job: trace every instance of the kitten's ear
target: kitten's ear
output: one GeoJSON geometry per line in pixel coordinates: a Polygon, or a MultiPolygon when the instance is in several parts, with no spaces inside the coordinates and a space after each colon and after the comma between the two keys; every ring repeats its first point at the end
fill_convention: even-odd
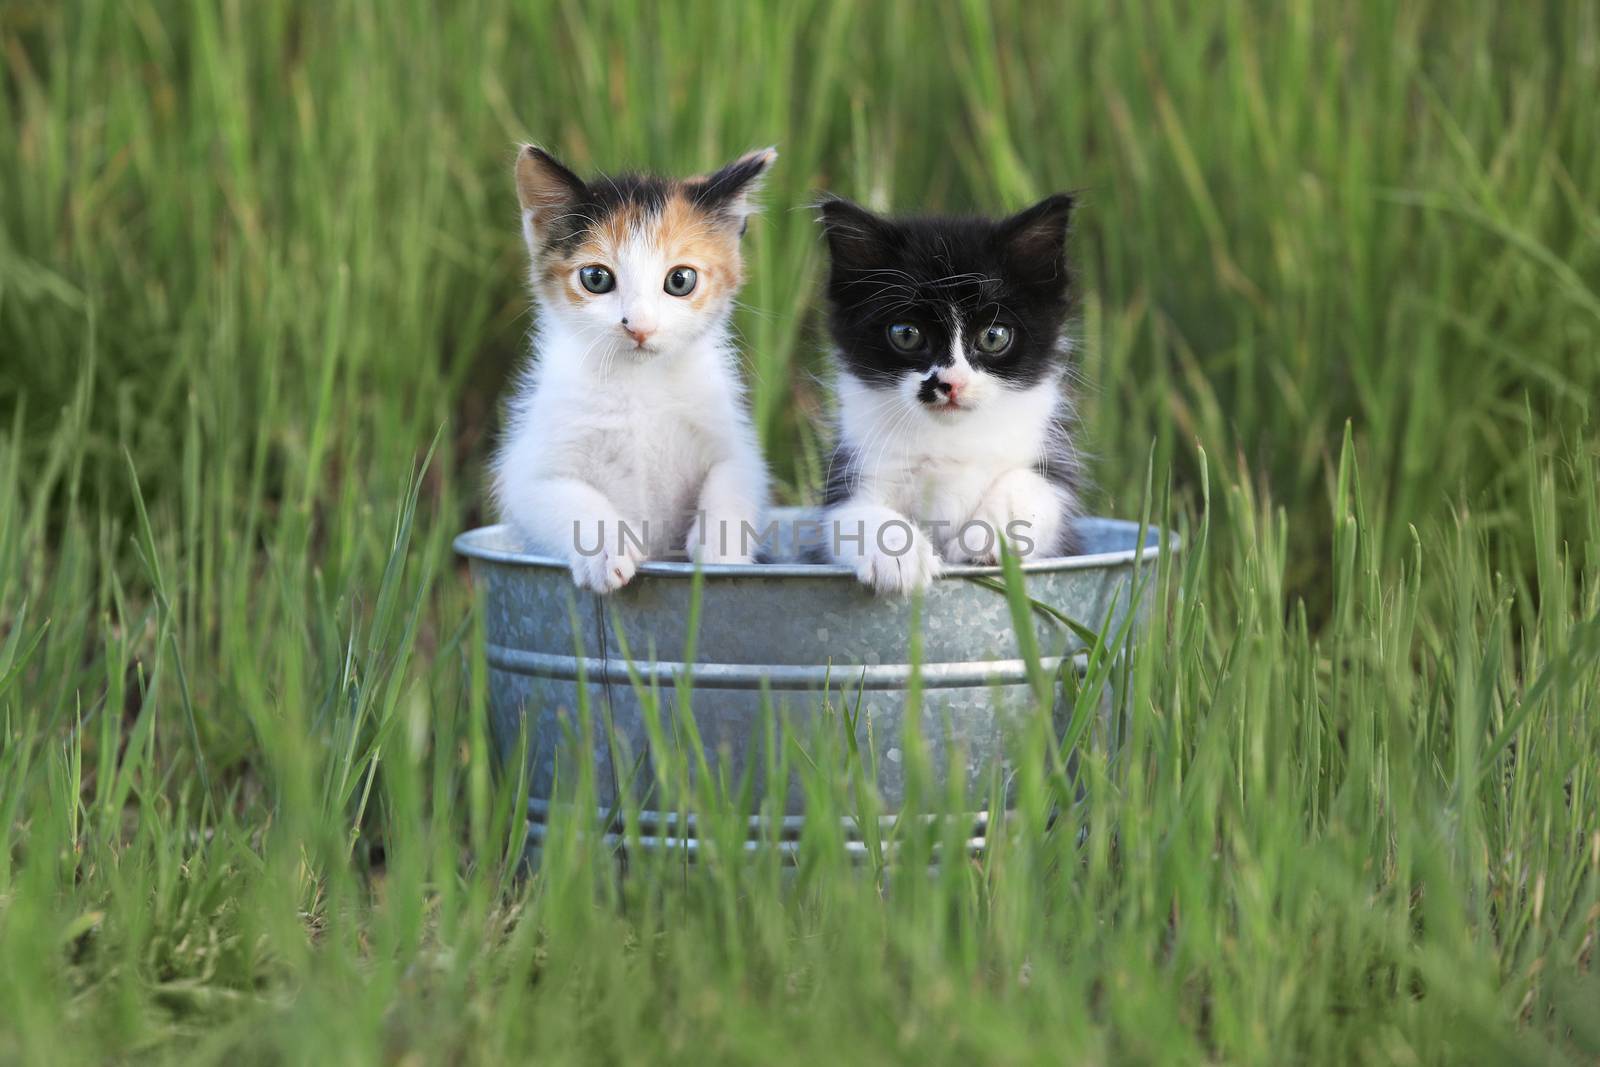
{"type": "Polygon", "coordinates": [[[690,183],[693,203],[701,209],[724,218],[736,225],[742,236],[749,217],[755,210],[753,199],[763,183],[765,172],[779,156],[774,145],[743,155],[710,175],[696,179],[690,183]]]}
{"type": "Polygon", "coordinates": [[[587,187],[581,179],[553,156],[539,147],[529,144],[519,150],[515,170],[516,188],[525,223],[541,231],[553,217],[587,195],[587,187]]]}
{"type": "Polygon", "coordinates": [[[1020,262],[1030,265],[1045,277],[1053,277],[1065,267],[1067,238],[1075,201],[1070,194],[1054,194],[1002,222],[1000,232],[1008,253],[1020,262]]]}
{"type": "Polygon", "coordinates": [[[835,271],[865,270],[881,265],[889,248],[893,244],[895,230],[892,223],[843,198],[830,196],[820,203],[821,220],[829,247],[831,264],[835,271]]]}

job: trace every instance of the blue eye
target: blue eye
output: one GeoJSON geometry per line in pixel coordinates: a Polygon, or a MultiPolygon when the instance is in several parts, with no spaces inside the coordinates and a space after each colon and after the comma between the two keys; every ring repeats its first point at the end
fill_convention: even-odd
{"type": "Polygon", "coordinates": [[[923,334],[919,328],[909,323],[894,323],[888,327],[887,336],[892,346],[901,352],[911,352],[923,347],[923,334]]]}
{"type": "Polygon", "coordinates": [[[665,279],[663,288],[667,293],[676,297],[684,297],[688,295],[695,289],[697,282],[697,273],[694,268],[686,266],[677,266],[670,270],[665,279]]]}
{"type": "Polygon", "coordinates": [[[614,275],[608,268],[598,265],[583,266],[579,271],[579,278],[581,283],[586,290],[595,294],[602,294],[613,290],[616,284],[614,275]]]}
{"type": "Polygon", "coordinates": [[[986,328],[979,336],[977,346],[980,351],[989,355],[997,355],[1006,351],[1011,345],[1013,338],[1013,332],[1010,326],[995,324],[986,328]]]}

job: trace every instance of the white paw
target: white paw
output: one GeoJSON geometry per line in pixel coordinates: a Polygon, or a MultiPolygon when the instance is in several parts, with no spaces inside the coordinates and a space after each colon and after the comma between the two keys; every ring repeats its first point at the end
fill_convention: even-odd
{"type": "Polygon", "coordinates": [[[1054,521],[1048,521],[1052,509],[1060,510],[1049,487],[1024,476],[999,484],[987,494],[969,520],[956,530],[941,546],[942,555],[947,562],[991,566],[999,563],[1003,542],[1016,555],[1024,560],[1036,553],[1040,539],[1048,540],[1053,537],[1054,521]]]}
{"type": "Polygon", "coordinates": [[[739,519],[715,519],[700,515],[692,523],[683,548],[690,560],[706,564],[753,564],[753,556],[745,550],[748,546],[744,544],[743,527],[739,519]]]}
{"type": "Polygon", "coordinates": [[[638,567],[645,559],[643,552],[634,544],[624,544],[621,551],[609,546],[591,555],[574,554],[569,561],[574,581],[581,588],[604,594],[613,592],[627,584],[637,572],[638,567]]]}
{"type": "Polygon", "coordinates": [[[899,548],[901,541],[896,539],[898,533],[887,535],[888,547],[874,543],[868,544],[862,554],[851,561],[860,580],[880,595],[904,595],[927,588],[941,571],[940,559],[929,539],[919,531],[913,531],[909,546],[897,554],[887,550],[899,548]]]}
{"type": "Polygon", "coordinates": [[[984,505],[970,520],[955,531],[941,547],[941,553],[945,561],[954,564],[965,564],[991,566],[999,563],[1001,543],[1010,522],[1010,516],[984,505]]]}

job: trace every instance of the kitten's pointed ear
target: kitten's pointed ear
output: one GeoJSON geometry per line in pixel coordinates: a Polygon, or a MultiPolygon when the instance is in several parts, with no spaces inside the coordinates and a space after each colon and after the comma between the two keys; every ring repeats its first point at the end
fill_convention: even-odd
{"type": "Polygon", "coordinates": [[[755,211],[754,198],[763,183],[765,173],[778,156],[775,145],[747,153],[713,173],[690,182],[694,205],[736,225],[742,235],[749,217],[755,211]]]}
{"type": "Polygon", "coordinates": [[[882,264],[886,250],[893,243],[894,228],[891,222],[846,199],[830,196],[822,201],[819,206],[821,220],[829,247],[832,269],[837,272],[870,269],[882,264]]]}
{"type": "Polygon", "coordinates": [[[519,151],[515,167],[516,188],[525,223],[540,231],[556,215],[587,195],[587,186],[577,175],[546,151],[528,143],[519,151]]]}
{"type": "Polygon", "coordinates": [[[1029,265],[1044,277],[1053,277],[1065,268],[1067,239],[1075,200],[1070,194],[1054,194],[1001,223],[1001,235],[1009,254],[1019,261],[1029,265]]]}

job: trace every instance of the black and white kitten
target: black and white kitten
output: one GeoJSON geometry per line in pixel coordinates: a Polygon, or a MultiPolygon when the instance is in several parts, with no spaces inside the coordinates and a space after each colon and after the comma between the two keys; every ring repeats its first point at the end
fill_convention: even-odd
{"type": "Polygon", "coordinates": [[[902,593],[925,587],[944,563],[992,564],[998,560],[1001,537],[1023,558],[1069,554],[1076,511],[1078,466],[1070,435],[1069,344],[1066,329],[1076,296],[1066,248],[1073,199],[1056,194],[1009,218],[883,218],[842,199],[827,200],[820,209],[832,260],[828,284],[829,326],[836,347],[839,435],[828,473],[826,537],[831,558],[852,565],[862,581],[880,593],[902,593]]]}

